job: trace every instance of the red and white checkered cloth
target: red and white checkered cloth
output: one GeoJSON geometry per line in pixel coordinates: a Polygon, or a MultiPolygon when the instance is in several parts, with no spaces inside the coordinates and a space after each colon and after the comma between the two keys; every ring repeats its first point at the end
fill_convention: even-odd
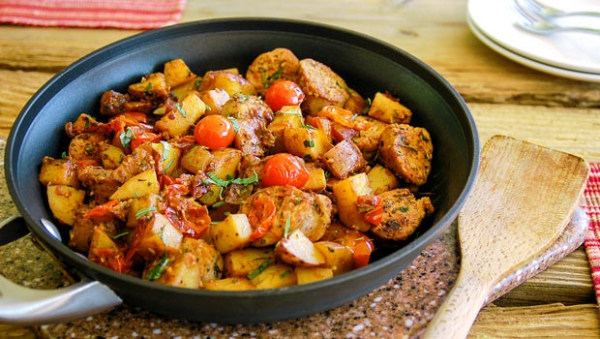
{"type": "Polygon", "coordinates": [[[584,193],[584,198],[581,206],[588,215],[590,219],[589,229],[584,244],[589,260],[598,303],[600,304],[600,163],[590,163],[590,175],[584,193]]]}
{"type": "Polygon", "coordinates": [[[0,23],[21,25],[40,26],[99,28],[112,28],[141,30],[158,28],[164,26],[177,23],[180,19],[187,0],[0,0],[0,23]]]}

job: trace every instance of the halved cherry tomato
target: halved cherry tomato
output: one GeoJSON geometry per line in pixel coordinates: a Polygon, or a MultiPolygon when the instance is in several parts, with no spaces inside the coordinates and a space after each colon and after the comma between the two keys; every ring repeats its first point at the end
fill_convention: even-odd
{"type": "Polygon", "coordinates": [[[273,220],[276,210],[275,202],[271,197],[262,195],[252,199],[251,205],[252,207],[247,216],[250,224],[253,229],[253,232],[249,239],[252,241],[263,237],[273,225],[273,220]]]}
{"type": "Polygon", "coordinates": [[[280,110],[284,106],[300,105],[304,99],[305,95],[299,85],[292,81],[288,80],[276,80],[268,89],[265,95],[265,101],[270,108],[275,112],[280,110]]]}
{"type": "Polygon", "coordinates": [[[375,195],[363,195],[358,197],[357,202],[357,206],[360,212],[364,212],[364,220],[374,225],[378,225],[381,223],[383,211],[383,204],[382,200],[379,196],[375,195]]]}
{"type": "Polygon", "coordinates": [[[353,251],[353,257],[356,268],[367,266],[370,260],[370,256],[374,249],[374,245],[370,239],[364,237],[364,239],[358,240],[354,245],[352,249],[353,251]]]}
{"type": "Polygon", "coordinates": [[[267,159],[264,167],[261,182],[264,187],[275,186],[281,186],[290,185],[300,189],[308,182],[310,174],[308,170],[301,159],[289,153],[277,153],[267,159]]]}
{"type": "Polygon", "coordinates": [[[232,122],[224,116],[216,114],[217,115],[209,115],[201,119],[197,124],[194,131],[194,137],[197,143],[207,147],[213,151],[227,147],[232,144],[235,136],[235,130],[232,122]]]}

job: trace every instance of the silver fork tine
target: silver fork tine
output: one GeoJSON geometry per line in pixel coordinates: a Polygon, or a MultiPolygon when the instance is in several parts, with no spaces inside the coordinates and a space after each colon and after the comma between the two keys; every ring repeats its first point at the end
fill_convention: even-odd
{"type": "Polygon", "coordinates": [[[560,25],[554,22],[545,19],[541,16],[531,11],[529,7],[521,2],[529,0],[514,0],[511,4],[511,6],[518,18],[515,24],[528,31],[539,34],[548,34],[563,31],[574,31],[597,34],[600,34],[600,29],[596,29],[587,27],[572,26],[560,25]]]}
{"type": "Polygon", "coordinates": [[[555,8],[545,4],[537,0],[523,0],[522,4],[535,13],[540,16],[548,19],[559,18],[563,17],[582,16],[595,17],[600,18],[600,12],[588,11],[566,11],[555,8]]]}

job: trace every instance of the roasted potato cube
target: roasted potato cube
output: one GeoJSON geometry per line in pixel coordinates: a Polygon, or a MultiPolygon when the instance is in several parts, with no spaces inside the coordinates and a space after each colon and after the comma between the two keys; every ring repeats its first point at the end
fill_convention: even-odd
{"type": "Polygon", "coordinates": [[[302,127],[297,128],[295,127],[289,127],[284,129],[283,137],[284,144],[287,151],[292,154],[302,158],[306,161],[315,161],[319,159],[328,151],[333,147],[324,131],[319,129],[310,129],[302,127]]]}
{"type": "Polygon", "coordinates": [[[60,222],[67,225],[71,226],[75,223],[76,212],[83,203],[85,198],[85,191],[66,185],[49,185],[47,188],[47,193],[49,206],[55,218],[60,222]]]}
{"type": "Polygon", "coordinates": [[[328,267],[296,267],[295,270],[298,285],[311,283],[314,282],[326,279],[333,277],[333,270],[328,267]]]}
{"type": "Polygon", "coordinates": [[[212,152],[213,157],[207,169],[207,172],[213,172],[219,178],[223,180],[227,180],[229,178],[233,178],[237,177],[237,170],[242,158],[242,154],[240,150],[233,148],[224,148],[212,152]]]}
{"type": "Polygon", "coordinates": [[[207,114],[220,114],[222,109],[226,102],[230,100],[231,96],[223,89],[219,88],[216,88],[200,93],[200,97],[203,102],[207,105],[207,114]]]}
{"type": "Polygon", "coordinates": [[[280,241],[276,247],[275,252],[276,256],[285,263],[295,266],[306,267],[319,267],[325,265],[325,258],[321,252],[317,250],[311,240],[306,237],[301,230],[296,230],[280,241]]]}
{"type": "MultiPolygon", "coordinates": [[[[202,77],[197,76],[190,81],[173,88],[171,90],[172,95],[176,97],[180,101],[186,97],[191,94],[200,95],[199,89],[202,85],[202,77]]],[[[161,112],[155,112],[156,115],[161,112]]],[[[161,115],[165,114],[164,110],[161,115]]]]}
{"type": "Polygon", "coordinates": [[[272,121],[267,128],[273,135],[275,139],[274,145],[270,150],[272,154],[279,153],[287,151],[284,142],[284,130],[291,127],[294,128],[299,128],[303,126],[303,119],[301,110],[299,106],[284,106],[280,111],[276,112],[272,121]]]}
{"type": "Polygon", "coordinates": [[[327,178],[324,169],[318,166],[314,163],[306,163],[306,167],[309,172],[309,179],[307,183],[301,189],[308,191],[319,192],[325,190],[327,185],[327,178]]]}
{"type": "Polygon", "coordinates": [[[250,280],[257,289],[265,289],[278,288],[295,285],[297,284],[297,278],[295,273],[293,267],[281,264],[275,264],[267,267],[256,275],[251,273],[250,280]]]}
{"type": "Polygon", "coordinates": [[[385,94],[378,91],[375,95],[367,115],[381,121],[388,123],[392,123],[409,124],[412,116],[412,111],[399,102],[398,99],[394,98],[389,94],[385,94]]]}
{"type": "Polygon", "coordinates": [[[256,270],[262,265],[268,265],[275,262],[275,254],[273,248],[255,248],[249,247],[232,251],[226,254],[224,258],[224,276],[229,277],[246,277],[256,270]]]}
{"type": "Polygon", "coordinates": [[[371,168],[367,174],[369,179],[370,185],[373,190],[373,194],[377,195],[384,192],[394,189],[399,187],[399,181],[395,175],[389,170],[381,165],[377,164],[371,168]]]}
{"type": "Polygon", "coordinates": [[[209,149],[203,146],[195,145],[190,149],[182,155],[181,164],[182,168],[191,173],[196,174],[202,172],[206,172],[207,167],[213,159],[213,156],[209,149]]]}
{"type": "Polygon", "coordinates": [[[347,272],[352,270],[354,265],[353,252],[349,247],[333,241],[319,241],[314,244],[317,250],[318,250],[324,255],[326,266],[332,269],[332,272],[334,276],[347,272]]]}
{"type": "Polygon", "coordinates": [[[178,170],[180,165],[181,151],[179,148],[174,147],[165,141],[162,141],[158,143],[151,143],[151,147],[160,155],[159,162],[159,167],[163,175],[171,175],[177,170],[178,170]]]}
{"type": "Polygon", "coordinates": [[[180,248],[183,237],[182,233],[169,221],[167,217],[159,213],[154,213],[149,221],[141,227],[136,228],[136,232],[142,232],[139,234],[134,235],[140,239],[136,249],[136,252],[148,260],[149,259],[154,259],[163,254],[163,253],[176,251],[180,248]]]}
{"type": "Polygon", "coordinates": [[[164,65],[164,73],[166,84],[172,88],[176,87],[194,80],[196,75],[191,71],[185,62],[181,59],[175,59],[168,62],[164,65]]]}
{"type": "Polygon", "coordinates": [[[333,192],[337,206],[338,216],[340,220],[345,226],[364,232],[368,231],[372,225],[365,221],[363,215],[358,211],[357,204],[358,196],[365,195],[372,195],[373,191],[370,185],[369,179],[366,173],[360,173],[339,181],[333,185],[333,192]]]}
{"type": "Polygon", "coordinates": [[[347,140],[343,140],[335,145],[335,146],[328,151],[323,156],[327,167],[334,177],[341,179],[345,179],[350,175],[363,169],[366,165],[366,161],[361,152],[354,142],[347,140]]]}
{"type": "Polygon", "coordinates": [[[249,279],[245,277],[230,277],[232,278],[227,278],[209,281],[205,282],[203,288],[207,290],[233,291],[241,291],[252,290],[256,287],[251,283],[249,279]]]}
{"type": "Polygon", "coordinates": [[[352,89],[348,88],[349,97],[344,104],[343,108],[348,110],[357,115],[361,115],[367,109],[367,104],[363,97],[359,93],[352,89]]]}
{"type": "Polygon", "coordinates": [[[206,105],[196,94],[188,94],[181,102],[176,104],[174,109],[165,115],[158,121],[156,122],[155,127],[158,131],[165,132],[172,138],[181,136],[187,133],[206,111],[206,105]]]}
{"type": "Polygon", "coordinates": [[[170,88],[166,81],[165,77],[163,73],[153,73],[143,77],[139,83],[131,84],[128,88],[128,93],[135,97],[142,99],[146,98],[150,99],[157,98],[167,98],[170,92],[170,88]]]}
{"type": "Polygon", "coordinates": [[[126,227],[136,227],[141,219],[149,218],[153,216],[153,212],[157,211],[157,207],[161,197],[157,194],[152,193],[131,199],[131,203],[127,211],[127,218],[126,227]]]}
{"type": "Polygon", "coordinates": [[[117,191],[110,196],[110,200],[122,200],[134,198],[154,193],[158,195],[160,187],[156,173],[154,169],[149,169],[136,175],[131,178],[118,188],[117,191]]]}
{"type": "Polygon", "coordinates": [[[202,92],[213,89],[219,88],[224,90],[232,97],[236,95],[255,95],[256,91],[253,85],[247,80],[239,74],[228,71],[224,71],[210,71],[205,74],[202,80],[202,85],[198,91],[202,92]]]}
{"type": "Polygon", "coordinates": [[[44,186],[53,185],[66,185],[78,188],[80,183],[77,177],[77,168],[74,162],[67,158],[63,159],[56,159],[46,156],[42,160],[42,164],[39,175],[39,180],[44,186]]]}
{"type": "Polygon", "coordinates": [[[102,143],[100,146],[101,153],[102,166],[107,169],[114,169],[118,167],[122,163],[125,158],[125,154],[121,148],[115,146],[108,143],[102,143]]]}
{"type": "Polygon", "coordinates": [[[222,221],[214,225],[211,225],[209,229],[211,239],[216,249],[221,253],[227,253],[245,246],[250,242],[250,236],[252,235],[253,231],[247,216],[244,214],[230,214],[222,221]]]}
{"type": "Polygon", "coordinates": [[[88,255],[88,259],[91,261],[120,272],[124,269],[125,265],[124,256],[116,242],[107,231],[104,226],[99,226],[94,228],[90,244],[88,255]]]}

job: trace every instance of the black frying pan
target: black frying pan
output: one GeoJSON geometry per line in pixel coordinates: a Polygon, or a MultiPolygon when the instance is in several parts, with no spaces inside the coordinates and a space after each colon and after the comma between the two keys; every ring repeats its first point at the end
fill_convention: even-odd
{"type": "MultiPolygon", "coordinates": [[[[107,287],[128,303],[177,318],[226,323],[260,322],[299,317],[336,307],[374,290],[404,269],[426,246],[439,237],[456,217],[473,184],[479,161],[479,141],[473,119],[461,97],[441,76],[421,61],[398,48],[366,36],[345,30],[303,22],[275,19],[228,19],[187,23],[143,33],[105,47],[81,59],[55,76],[32,97],[16,120],[8,141],[5,158],[5,171],[11,195],[31,232],[53,255],[91,280],[107,287]],[[399,97],[414,112],[413,125],[425,127],[431,133],[435,149],[431,175],[425,189],[431,190],[436,213],[421,226],[417,235],[408,241],[380,251],[373,263],[366,267],[318,283],[277,289],[237,292],[194,290],[165,286],[114,272],[90,262],[70,249],[49,232],[41,220],[53,220],[48,207],[44,188],[37,179],[42,157],[46,155],[57,157],[66,149],[68,140],[64,132],[64,123],[75,120],[82,111],[97,115],[100,94],[109,89],[125,91],[127,84],[137,81],[145,74],[160,70],[161,65],[174,58],[182,58],[197,74],[209,70],[237,67],[243,72],[256,56],[277,47],[288,47],[300,58],[312,58],[328,65],[365,97],[372,97],[377,90],[388,90],[399,97]]],[[[68,229],[57,227],[63,239],[68,239],[68,229]]]]}

